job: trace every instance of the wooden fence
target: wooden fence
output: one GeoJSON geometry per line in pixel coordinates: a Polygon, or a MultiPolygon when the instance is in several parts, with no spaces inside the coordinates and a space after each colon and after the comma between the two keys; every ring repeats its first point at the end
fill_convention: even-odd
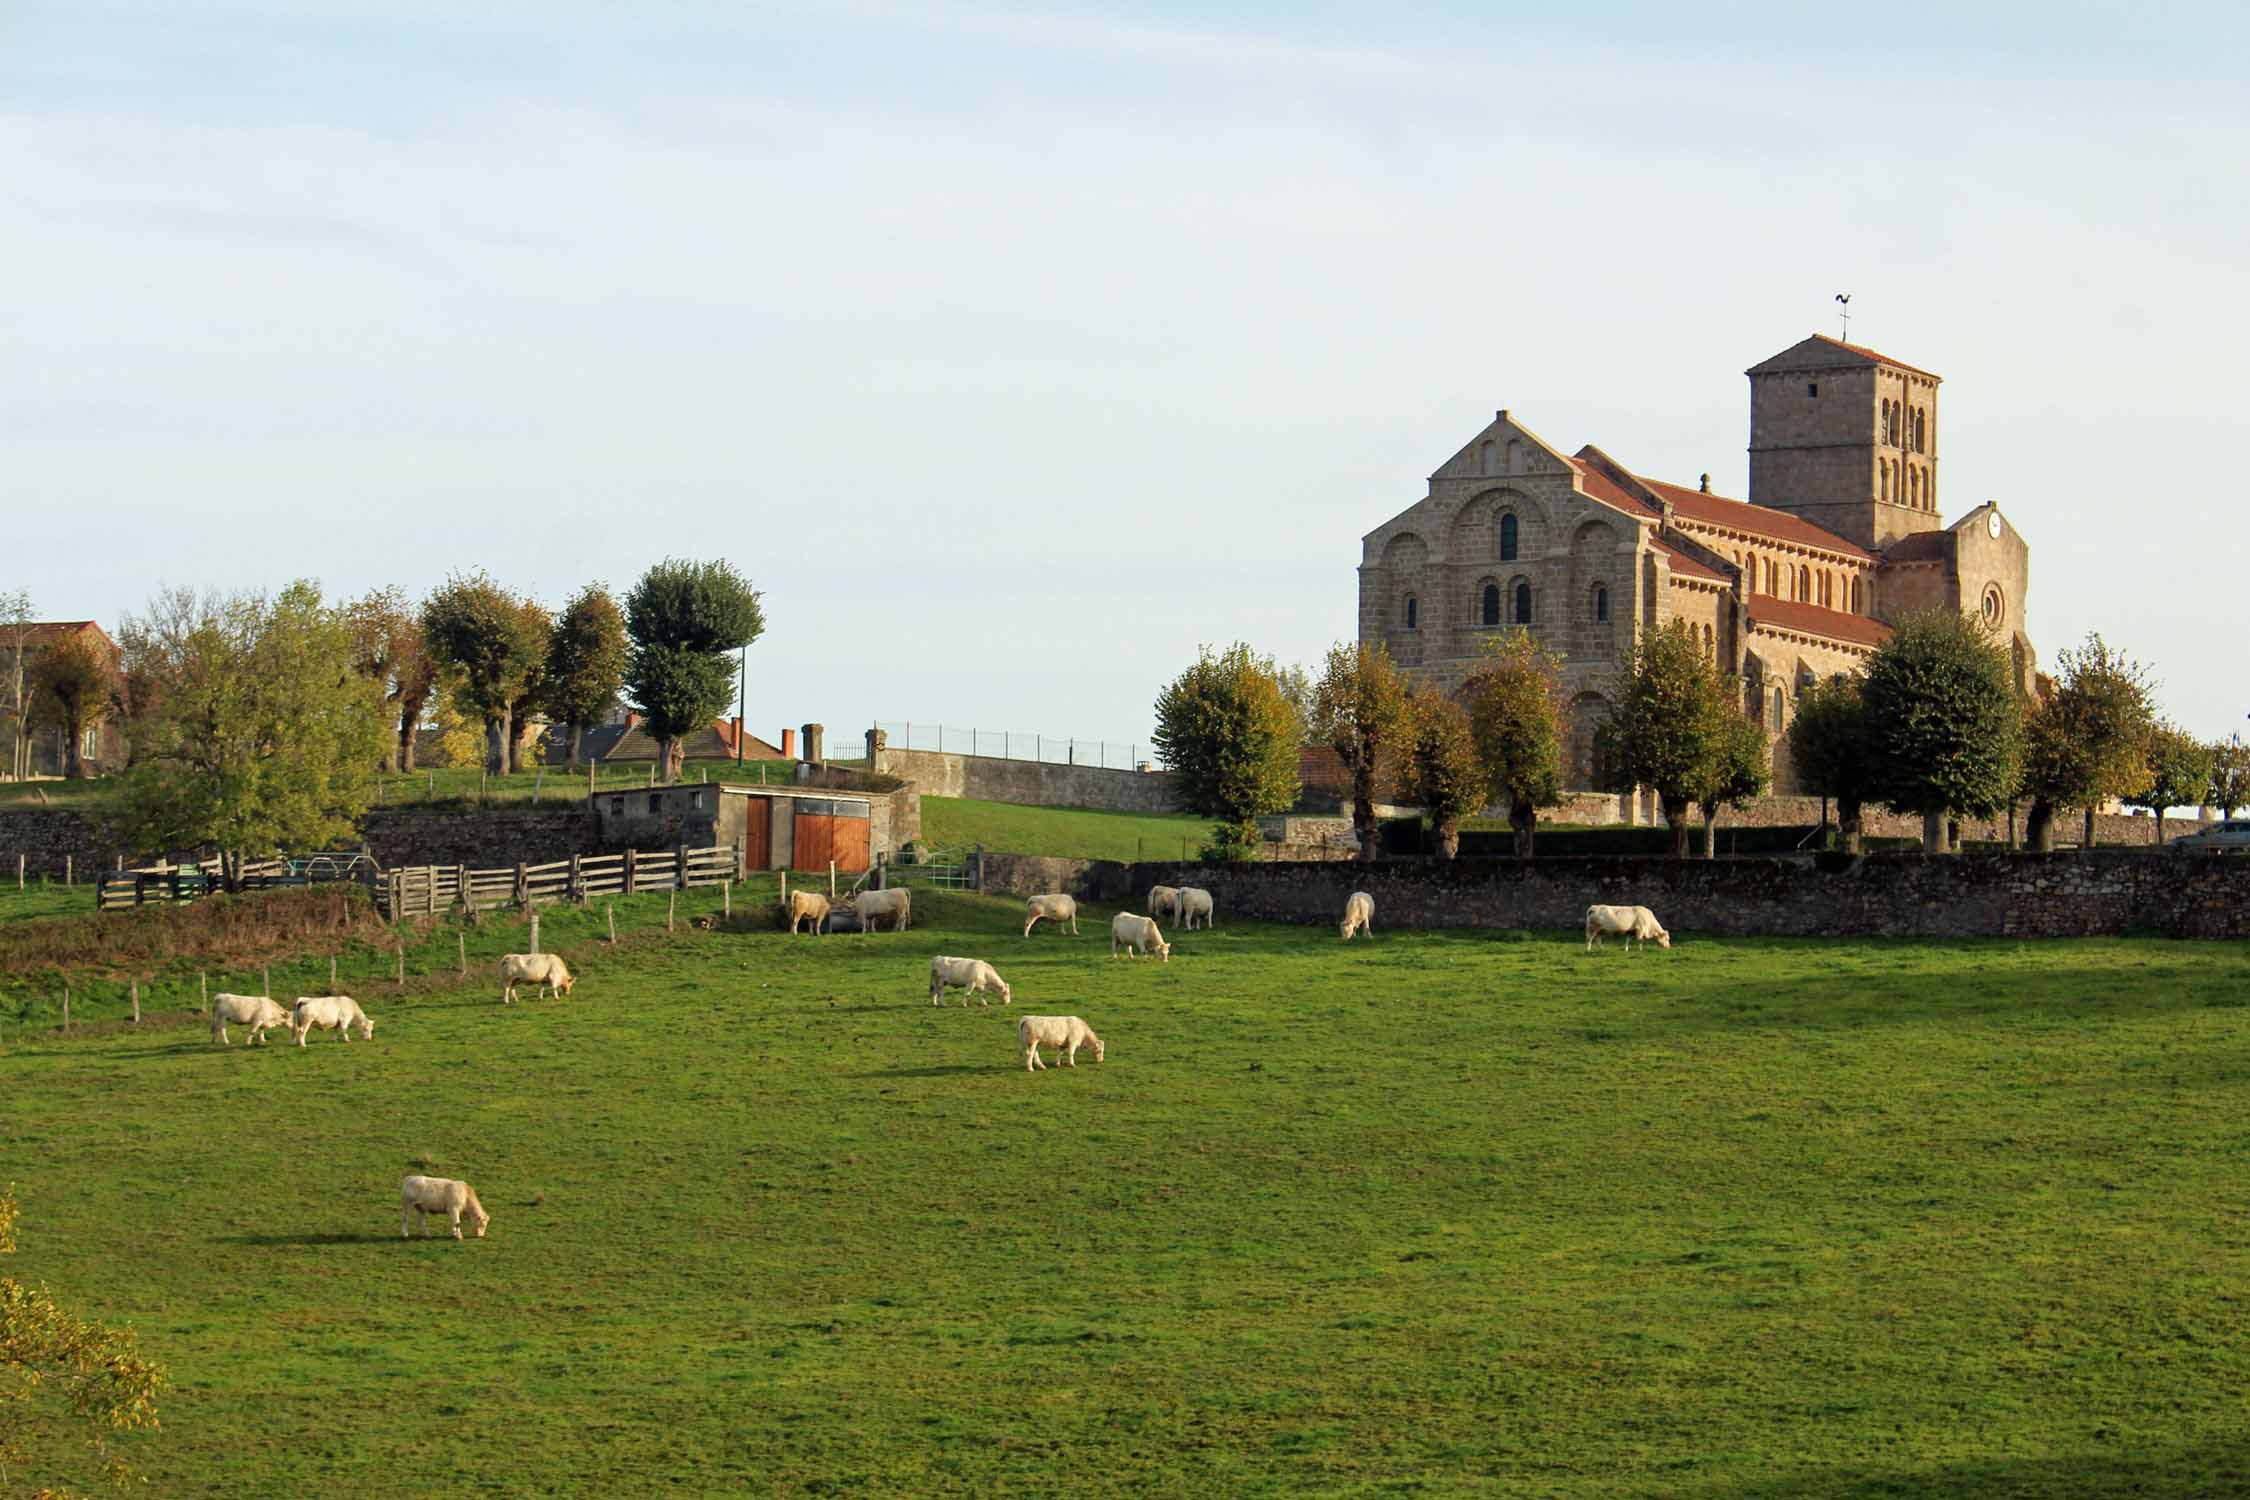
{"type": "MultiPolygon", "coordinates": [[[[146,905],[191,902],[224,890],[221,862],[217,858],[179,865],[167,863],[99,875],[96,882],[97,908],[103,910],[135,908],[146,905]]],[[[372,863],[363,863],[354,870],[316,868],[304,860],[273,859],[245,862],[241,868],[237,889],[252,890],[306,886],[343,880],[372,885],[375,879],[372,863]]]]}
{"type": "Polygon", "coordinates": [[[722,885],[736,879],[740,852],[730,845],[697,848],[682,846],[668,851],[628,851],[612,855],[580,855],[544,864],[481,869],[464,866],[432,866],[397,868],[384,872],[377,886],[378,901],[388,919],[420,914],[437,915],[457,907],[471,911],[564,902],[582,903],[596,896],[640,893],[722,885]]]}

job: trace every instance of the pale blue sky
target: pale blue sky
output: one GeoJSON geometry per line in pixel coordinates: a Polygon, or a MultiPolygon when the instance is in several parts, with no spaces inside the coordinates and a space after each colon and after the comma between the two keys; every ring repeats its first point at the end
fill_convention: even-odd
{"type": "Polygon", "coordinates": [[[28,585],[45,615],[118,619],[163,585],[271,586],[307,574],[342,595],[476,566],[553,603],[590,577],[621,587],[664,554],[729,556],[766,591],[772,628],[750,655],[754,727],[821,719],[847,739],[875,717],[1146,741],[1153,694],[1204,642],[1236,639],[1303,662],[1354,631],[1358,536],[1422,494],[1424,477],[1502,406],[1568,449],[1590,440],[1641,471],[1743,493],[1748,365],[1833,322],[1833,292],[1854,292],[1852,337],[1942,374],[1946,518],[1995,499],[2033,544],[2029,628],[2045,660],[2095,628],[2156,668],[2167,710],[2204,735],[2242,728],[2248,590],[2223,480],[2241,442],[2250,112],[2241,11],[2213,6],[1586,7],[1139,6],[258,4],[81,3],[0,7],[1,586],[28,585]]]}

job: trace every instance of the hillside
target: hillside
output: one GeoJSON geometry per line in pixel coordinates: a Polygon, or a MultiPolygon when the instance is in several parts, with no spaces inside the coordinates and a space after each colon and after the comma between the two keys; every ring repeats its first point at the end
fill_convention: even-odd
{"type": "Polygon", "coordinates": [[[1212,835],[1211,821],[1182,815],[1137,814],[1075,808],[1054,808],[965,799],[926,796],[921,799],[924,841],[943,850],[979,844],[992,850],[1073,858],[1123,860],[1190,858],[1212,835]]]}

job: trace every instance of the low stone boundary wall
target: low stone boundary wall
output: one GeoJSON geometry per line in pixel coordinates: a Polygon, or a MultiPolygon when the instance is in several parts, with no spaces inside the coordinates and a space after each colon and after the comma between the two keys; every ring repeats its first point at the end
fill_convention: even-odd
{"type": "Polygon", "coordinates": [[[1172,801],[1172,776],[1166,772],[1142,772],[945,752],[903,750],[885,747],[875,751],[873,770],[905,778],[922,794],[1046,806],[1064,806],[1128,812],[1168,812],[1176,810],[1172,801]]]}
{"type": "Polygon", "coordinates": [[[1809,860],[1743,859],[1718,861],[1617,858],[1379,862],[1369,865],[1259,863],[1233,866],[1167,863],[1126,866],[1124,891],[1099,867],[1084,871],[1082,894],[1092,899],[1135,902],[1154,883],[1209,888],[1220,913],[1306,924],[1334,924],[1349,893],[1365,889],[1375,900],[1377,930],[1458,927],[1579,929],[1588,904],[1646,905],[1673,931],[1737,936],[2066,937],[2152,932],[2191,938],[2250,938],[2250,857],[2180,856],[2150,852],[2099,850],[2066,854],[1874,855],[1825,870],[1809,860]]]}

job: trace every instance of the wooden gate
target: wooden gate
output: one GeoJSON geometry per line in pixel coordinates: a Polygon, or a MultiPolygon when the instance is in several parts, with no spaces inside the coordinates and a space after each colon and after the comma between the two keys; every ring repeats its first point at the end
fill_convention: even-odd
{"type": "Polygon", "coordinates": [[[802,870],[824,870],[832,860],[839,872],[862,873],[870,868],[870,832],[869,809],[866,803],[799,798],[794,808],[791,865],[802,870]]]}
{"type": "Polygon", "coordinates": [[[742,798],[746,806],[744,841],[744,871],[758,871],[771,868],[773,800],[760,796],[742,798]]]}

